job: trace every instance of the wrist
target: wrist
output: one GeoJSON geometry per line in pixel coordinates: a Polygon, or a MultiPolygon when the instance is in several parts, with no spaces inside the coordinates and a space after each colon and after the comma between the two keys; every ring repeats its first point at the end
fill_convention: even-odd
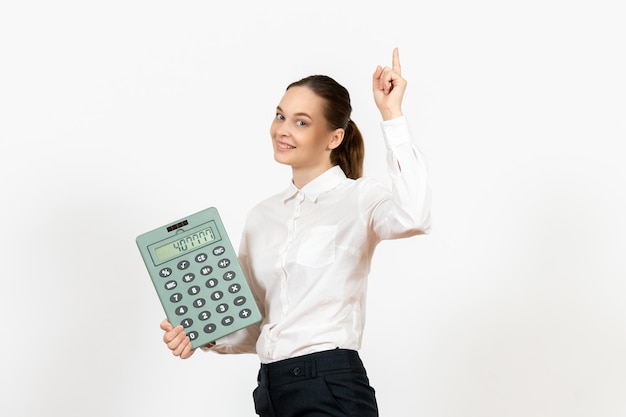
{"type": "Polygon", "coordinates": [[[402,110],[400,109],[389,109],[383,110],[381,109],[380,111],[383,121],[386,121],[401,117],[403,116],[402,110]]]}
{"type": "Polygon", "coordinates": [[[211,342],[201,346],[201,350],[205,350],[206,351],[210,350],[214,347],[216,346],[216,341],[213,341],[211,342]]]}

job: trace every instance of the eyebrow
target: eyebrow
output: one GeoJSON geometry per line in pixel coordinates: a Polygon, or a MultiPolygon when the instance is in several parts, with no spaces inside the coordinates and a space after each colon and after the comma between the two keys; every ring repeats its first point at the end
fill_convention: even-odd
{"type": "MultiPolygon", "coordinates": [[[[314,119],[308,114],[304,112],[297,112],[299,113],[295,113],[294,116],[303,116],[308,118],[312,120],[314,119]]],[[[284,112],[280,106],[277,106],[276,108],[279,112],[283,113],[284,112]]]]}

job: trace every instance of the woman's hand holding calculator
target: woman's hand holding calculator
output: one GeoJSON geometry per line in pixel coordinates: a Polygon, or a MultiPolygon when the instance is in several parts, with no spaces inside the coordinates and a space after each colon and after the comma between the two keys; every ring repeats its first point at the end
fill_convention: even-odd
{"type": "Polygon", "coordinates": [[[178,356],[182,359],[187,359],[196,351],[192,348],[190,339],[185,333],[182,325],[175,327],[165,318],[160,324],[160,328],[165,331],[163,336],[163,340],[175,356],[178,356]]]}

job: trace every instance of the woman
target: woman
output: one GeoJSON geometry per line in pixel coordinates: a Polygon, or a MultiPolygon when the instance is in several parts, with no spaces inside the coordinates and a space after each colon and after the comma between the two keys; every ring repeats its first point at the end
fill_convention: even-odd
{"type": "MultiPolygon", "coordinates": [[[[256,353],[261,361],[259,384],[254,393],[256,411],[261,416],[378,416],[376,399],[359,356],[364,323],[367,277],[375,247],[381,240],[401,238],[426,233],[430,226],[430,196],[423,157],[413,142],[401,106],[406,84],[402,76],[397,47],[393,52],[392,67],[377,67],[373,75],[373,95],[383,120],[381,124],[387,148],[388,167],[392,182],[391,190],[377,180],[361,178],[364,153],[363,138],[355,123],[350,119],[351,107],[348,91],[328,76],[314,75],[290,84],[280,102],[270,129],[276,161],[292,167],[292,181],[285,191],[261,202],[249,213],[239,249],[239,259],[263,315],[261,323],[220,339],[204,348],[220,353],[256,353]]],[[[173,354],[185,359],[194,353],[181,325],[174,328],[166,319],[160,326],[165,332],[163,339],[173,354]]]]}

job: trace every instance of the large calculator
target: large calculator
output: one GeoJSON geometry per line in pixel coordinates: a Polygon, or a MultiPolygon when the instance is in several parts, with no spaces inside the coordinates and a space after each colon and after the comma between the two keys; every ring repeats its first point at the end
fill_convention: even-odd
{"type": "Polygon", "coordinates": [[[136,241],[151,279],[167,317],[172,325],[182,325],[190,339],[193,349],[211,342],[219,338],[261,321],[260,313],[218,212],[216,208],[211,207],[137,236],[136,241]]]}

